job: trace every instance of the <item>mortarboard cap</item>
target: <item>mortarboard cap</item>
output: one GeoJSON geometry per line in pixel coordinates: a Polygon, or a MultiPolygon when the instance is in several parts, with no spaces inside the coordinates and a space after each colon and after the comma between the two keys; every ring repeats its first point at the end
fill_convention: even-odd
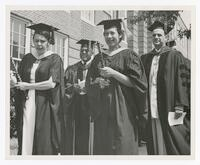
{"type": "Polygon", "coordinates": [[[43,31],[50,31],[48,32],[52,31],[56,31],[59,30],[59,29],[49,25],[42,23],[38,23],[40,24],[36,24],[26,27],[32,29],[36,31],[40,30],[43,31]]]}
{"type": "Polygon", "coordinates": [[[122,23],[122,19],[112,19],[108,20],[104,20],[98,23],[97,25],[103,25],[104,27],[104,29],[108,29],[114,26],[115,26],[119,29],[121,29],[122,28],[121,23],[122,23]]]}
{"type": "Polygon", "coordinates": [[[77,44],[81,44],[81,45],[85,44],[89,44],[89,43],[93,44],[97,42],[97,41],[90,40],[86,39],[82,39],[78,41],[77,44]]]}
{"type": "Polygon", "coordinates": [[[165,34],[167,34],[174,28],[172,27],[167,25],[167,27],[165,27],[165,24],[157,20],[152,24],[148,27],[149,32],[150,31],[154,31],[152,30],[157,29],[159,28],[164,30],[165,34]]]}
{"type": "Polygon", "coordinates": [[[40,34],[40,32],[45,31],[49,32],[50,36],[49,41],[52,45],[53,44],[55,43],[54,38],[54,31],[60,30],[59,29],[49,25],[42,23],[38,23],[40,24],[36,24],[26,27],[32,29],[33,31],[34,29],[36,34],[40,34]]]}
{"type": "Polygon", "coordinates": [[[98,42],[96,41],[86,39],[82,39],[80,40],[76,43],[82,45],[80,46],[87,45],[91,48],[93,48],[94,44],[95,44],[98,42]]]}
{"type": "Polygon", "coordinates": [[[118,28],[117,29],[121,30],[122,32],[122,39],[125,39],[125,35],[127,37],[131,36],[131,32],[130,32],[125,24],[125,21],[124,20],[128,18],[118,18],[120,19],[116,19],[104,20],[97,24],[98,25],[102,25],[104,26],[104,30],[107,29],[108,29],[114,26],[118,28]]]}

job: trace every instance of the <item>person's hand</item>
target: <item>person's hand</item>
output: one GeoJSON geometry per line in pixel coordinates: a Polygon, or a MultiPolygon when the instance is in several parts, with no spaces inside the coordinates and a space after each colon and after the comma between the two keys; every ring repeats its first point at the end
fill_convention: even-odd
{"type": "Polygon", "coordinates": [[[86,88],[87,87],[83,87],[82,89],[81,87],[81,92],[83,93],[87,93],[86,88]]]}
{"type": "Polygon", "coordinates": [[[16,88],[24,91],[30,89],[30,83],[24,82],[18,82],[15,86],[16,88]]]}
{"type": "Polygon", "coordinates": [[[11,88],[15,87],[16,83],[17,85],[17,80],[12,71],[10,74],[10,86],[11,88]]]}
{"type": "Polygon", "coordinates": [[[175,114],[174,118],[176,119],[180,118],[183,114],[183,111],[179,110],[175,110],[175,114]]]}
{"type": "Polygon", "coordinates": [[[79,94],[81,92],[81,88],[79,84],[74,84],[73,87],[75,92],[79,94]]]}
{"type": "Polygon", "coordinates": [[[109,79],[105,79],[101,77],[97,77],[93,83],[96,84],[98,84],[101,89],[103,89],[108,86],[110,85],[110,80],[109,79]]]}
{"type": "Polygon", "coordinates": [[[109,67],[103,67],[105,68],[100,68],[100,75],[103,77],[107,77],[105,78],[112,77],[115,75],[116,71],[113,69],[109,67]]]}

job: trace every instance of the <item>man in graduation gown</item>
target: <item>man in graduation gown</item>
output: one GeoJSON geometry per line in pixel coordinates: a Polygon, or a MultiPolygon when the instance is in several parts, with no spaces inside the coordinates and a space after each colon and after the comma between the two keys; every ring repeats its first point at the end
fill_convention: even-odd
{"type": "Polygon", "coordinates": [[[68,67],[65,72],[65,125],[66,129],[65,133],[66,133],[63,145],[65,145],[65,150],[64,148],[63,154],[87,155],[89,154],[89,128],[90,120],[87,94],[85,88],[85,81],[88,69],[90,66],[93,56],[92,56],[94,48],[95,41],[85,40],[87,39],[82,39],[76,43],[81,45],[80,54],[81,61],[73,65],[68,67]]]}
{"type": "Polygon", "coordinates": [[[165,45],[165,36],[171,29],[169,26],[165,27],[164,24],[159,21],[155,21],[148,29],[148,30],[152,31],[154,48],[152,51],[141,57],[145,70],[148,81],[148,101],[149,105],[147,131],[147,146],[148,154],[159,155],[186,155],[190,154],[190,62],[183,57],[182,53],[165,45]],[[173,115],[170,121],[167,117],[171,114],[173,115]],[[168,124],[171,120],[177,123],[172,124],[168,124]],[[183,123],[177,122],[178,118],[181,122],[183,117],[183,123]],[[186,117],[183,116],[186,111],[186,117]]]}

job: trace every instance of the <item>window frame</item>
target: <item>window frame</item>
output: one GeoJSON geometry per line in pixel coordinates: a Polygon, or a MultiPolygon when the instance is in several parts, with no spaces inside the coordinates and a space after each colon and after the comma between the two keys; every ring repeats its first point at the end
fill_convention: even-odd
{"type": "MultiPolygon", "coordinates": [[[[94,10],[81,10],[81,20],[93,26],[95,26],[95,11],[94,10]],[[83,12],[86,12],[86,11],[92,12],[93,16],[92,16],[93,18],[92,18],[92,21],[86,18],[85,15],[83,15],[83,12]]],[[[84,14],[85,14],[85,13],[84,14]]]]}
{"type": "Polygon", "coordinates": [[[58,43],[56,41],[58,38],[57,38],[59,35],[59,42],[61,41],[60,39],[62,39],[62,46],[59,46],[60,52],[63,52],[63,54],[58,53],[58,55],[62,58],[63,62],[63,66],[65,69],[68,65],[68,59],[69,55],[68,57],[69,51],[69,42],[68,44],[69,40],[69,36],[65,34],[63,34],[59,32],[54,32],[55,45],[51,45],[51,48],[52,52],[53,50],[52,51],[53,47],[55,47],[55,51],[53,52],[57,53],[58,43]],[[63,50],[60,49],[62,48],[63,50]]]}
{"type": "Polygon", "coordinates": [[[28,43],[27,45],[30,35],[28,35],[29,31],[26,27],[27,26],[31,23],[30,20],[24,19],[11,13],[10,18],[10,55],[15,62],[17,63],[21,61],[22,60],[20,56],[20,51],[18,53],[17,57],[14,57],[13,54],[13,47],[16,46],[18,47],[18,51],[19,50],[21,49],[19,48],[24,48],[24,54],[25,54],[30,50],[30,46],[28,46],[28,43]],[[25,23],[25,33],[23,34],[21,33],[21,29],[19,26],[19,30],[18,32],[14,32],[14,28],[13,21],[18,21],[23,23],[24,25],[25,23]],[[17,45],[13,44],[13,38],[14,34],[18,34],[20,37],[18,38],[19,44],[20,45],[17,45]],[[24,46],[21,45],[21,40],[24,36],[25,37],[24,44],[24,46]]]}

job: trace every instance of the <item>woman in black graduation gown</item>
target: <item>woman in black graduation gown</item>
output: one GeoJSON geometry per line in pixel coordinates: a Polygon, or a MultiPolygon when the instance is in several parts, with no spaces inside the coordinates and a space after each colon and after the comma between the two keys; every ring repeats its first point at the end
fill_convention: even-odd
{"type": "Polygon", "coordinates": [[[58,154],[60,148],[61,128],[60,121],[61,123],[62,109],[62,100],[64,89],[64,72],[63,67],[62,60],[58,54],[56,54],[49,50],[50,44],[54,44],[54,35],[52,31],[59,30],[48,25],[42,23],[34,25],[27,27],[35,30],[33,37],[33,41],[35,48],[35,52],[26,54],[23,58],[20,64],[19,69],[19,75],[21,76],[22,82],[18,82],[15,86],[17,87],[16,100],[17,127],[18,139],[18,154],[27,155],[51,155],[58,154]]]}
{"type": "Polygon", "coordinates": [[[108,46],[108,50],[95,56],[90,68],[89,68],[86,82],[90,104],[90,108],[94,122],[94,146],[93,150],[94,154],[103,155],[127,155],[138,154],[138,120],[144,115],[145,111],[146,90],[147,86],[144,70],[140,60],[136,53],[126,48],[120,47],[120,43],[123,37],[122,24],[122,19],[117,19],[115,20],[106,20],[99,23],[98,25],[104,25],[104,37],[108,46]]]}

